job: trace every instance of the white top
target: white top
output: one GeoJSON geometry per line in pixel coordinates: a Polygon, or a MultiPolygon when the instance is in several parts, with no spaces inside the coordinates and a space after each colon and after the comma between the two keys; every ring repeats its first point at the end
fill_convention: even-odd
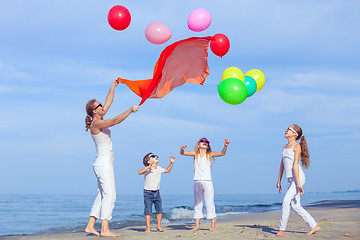
{"type": "Polygon", "coordinates": [[[92,137],[96,146],[97,152],[95,163],[99,163],[104,161],[108,161],[108,159],[112,159],[113,162],[114,151],[113,153],[111,136],[111,132],[109,128],[103,128],[100,133],[99,133],[95,135],[91,134],[92,137]]]}
{"type": "MultiPolygon", "coordinates": [[[[294,153],[293,148],[296,144],[289,148],[285,148],[285,146],[282,153],[282,159],[284,166],[285,174],[286,178],[289,178],[294,177],[293,169],[294,157],[294,153]]],[[[303,171],[299,161],[299,174],[304,174],[303,171]]]]}
{"type": "Polygon", "coordinates": [[[197,181],[212,181],[211,170],[211,162],[207,160],[206,154],[202,157],[201,158],[199,153],[197,160],[194,160],[194,180],[197,181]]]}
{"type": "Polygon", "coordinates": [[[144,189],[147,190],[159,190],[160,186],[161,176],[161,174],[165,172],[165,169],[159,166],[157,166],[157,169],[151,168],[148,169],[145,173],[145,180],[144,189]]]}

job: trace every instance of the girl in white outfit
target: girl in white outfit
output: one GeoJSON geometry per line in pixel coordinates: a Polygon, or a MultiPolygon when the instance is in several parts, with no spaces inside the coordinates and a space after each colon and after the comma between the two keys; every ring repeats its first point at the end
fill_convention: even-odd
{"type": "Polygon", "coordinates": [[[211,226],[210,231],[216,231],[215,224],[216,212],[215,214],[214,195],[214,190],[212,182],[211,172],[212,158],[217,157],[224,156],[226,152],[229,139],[225,139],[223,150],[220,152],[212,152],[209,141],[205,138],[201,138],[197,143],[194,151],[184,151],[186,145],[181,146],[180,155],[193,156],[194,158],[194,206],[194,211],[195,227],[190,231],[198,231],[199,229],[200,219],[203,218],[202,207],[203,209],[203,203],[202,199],[204,195],[207,213],[207,219],[211,219],[211,226]]]}
{"type": "Polygon", "coordinates": [[[90,129],[92,137],[96,145],[97,153],[93,168],[98,181],[98,194],[92,207],[88,224],[84,232],[100,236],[119,236],[119,235],[109,230],[109,222],[112,217],[112,213],[116,198],[116,191],[113,165],[114,156],[109,126],[110,127],[120,123],[132,113],[138,111],[138,106],[133,106],[123,113],[112,119],[104,120],[103,118],[113,102],[115,86],[119,84],[116,80],[112,82],[111,87],[106,99],[104,106],[95,99],[89,101],[86,106],[87,115],[85,120],[86,124],[86,131],[90,129]],[[94,225],[97,219],[102,219],[101,233],[97,232],[94,227],[94,225]]]}
{"type": "Polygon", "coordinates": [[[310,226],[311,230],[306,234],[310,235],[320,230],[320,228],[317,224],[314,219],[300,204],[300,197],[304,192],[302,187],[305,183],[305,176],[299,162],[300,156],[302,165],[306,168],[310,166],[309,154],[305,137],[302,134],[302,130],[299,126],[294,124],[285,130],[285,137],[288,141],[283,150],[277,185],[280,194],[282,192],[281,181],[284,172],[285,170],[285,175],[288,180],[288,190],[283,200],[282,209],[279,231],[276,236],[284,236],[290,212],[290,205],[296,213],[300,215],[305,222],[310,226]],[[295,141],[301,139],[300,144],[295,141]]]}

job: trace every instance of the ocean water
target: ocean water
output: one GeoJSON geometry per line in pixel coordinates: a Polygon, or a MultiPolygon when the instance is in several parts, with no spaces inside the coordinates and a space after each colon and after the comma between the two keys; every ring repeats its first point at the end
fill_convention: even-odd
{"type": "MultiPolygon", "coordinates": [[[[39,234],[50,233],[73,232],[83,231],[86,226],[89,216],[89,212],[91,208],[95,195],[50,195],[28,194],[24,195],[20,194],[2,194],[0,197],[0,236],[8,235],[39,234]]],[[[280,211],[282,200],[284,194],[215,194],[215,201],[216,211],[219,218],[273,211],[280,211]]],[[[133,225],[145,225],[143,210],[143,195],[118,195],[110,226],[113,230],[133,225]]],[[[163,223],[193,223],[193,195],[162,195],[163,207],[164,211],[163,216],[163,223]]],[[[329,192],[307,193],[301,197],[302,205],[324,200],[360,200],[360,191],[347,191],[343,192],[329,192]]],[[[100,230],[100,223],[97,223],[96,228],[100,230]]],[[[153,222],[155,218],[155,212],[152,218],[153,222]]]]}

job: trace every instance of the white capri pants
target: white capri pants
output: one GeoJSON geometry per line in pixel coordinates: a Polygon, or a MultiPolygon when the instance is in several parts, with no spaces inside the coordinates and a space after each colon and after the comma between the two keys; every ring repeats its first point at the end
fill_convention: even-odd
{"type": "MultiPolygon", "coordinates": [[[[290,213],[290,205],[293,209],[306,223],[308,225],[312,228],[316,226],[317,224],[312,216],[301,206],[300,201],[300,195],[297,191],[296,181],[294,177],[290,177],[292,178],[288,178],[288,190],[283,200],[282,209],[282,213],[280,223],[280,230],[285,231],[289,217],[290,213]]],[[[300,183],[302,187],[305,183],[305,175],[302,173],[299,174],[300,182],[300,183]]]]}
{"type": "Polygon", "coordinates": [[[204,195],[207,213],[207,219],[212,219],[216,217],[214,201],[214,190],[212,181],[194,181],[194,199],[195,203],[194,210],[194,219],[199,219],[203,218],[203,201],[202,199],[204,195]]]}
{"type": "MultiPolygon", "coordinates": [[[[94,165],[94,171],[98,181],[98,194],[94,202],[91,210],[90,215],[97,219],[108,220],[112,220],[112,214],[116,199],[116,192],[114,172],[113,165],[113,155],[112,157],[112,161],[104,162],[103,160],[100,165],[98,159],[97,159],[94,165]]],[[[106,156],[101,156],[102,159],[106,156]]]]}

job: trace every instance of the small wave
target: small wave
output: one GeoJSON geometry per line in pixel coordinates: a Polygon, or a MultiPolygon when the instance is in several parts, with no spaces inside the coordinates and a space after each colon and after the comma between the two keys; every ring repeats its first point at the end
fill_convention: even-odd
{"type": "Polygon", "coordinates": [[[164,224],[169,224],[170,222],[168,219],[164,218],[162,218],[161,223],[164,224]]]}
{"type": "Polygon", "coordinates": [[[217,213],[218,218],[219,217],[223,217],[231,215],[245,215],[249,213],[247,212],[227,212],[225,213],[217,213]]]}
{"type": "Polygon", "coordinates": [[[238,212],[245,212],[249,213],[256,212],[260,212],[267,211],[279,208],[282,204],[283,203],[275,203],[273,204],[263,204],[243,205],[224,205],[216,206],[216,208],[217,212],[221,213],[238,212]]]}
{"type": "Polygon", "coordinates": [[[283,204],[281,203],[275,203],[271,204],[261,204],[249,205],[247,205],[251,207],[266,208],[270,208],[280,206],[283,204]]]}
{"type": "Polygon", "coordinates": [[[171,212],[169,219],[174,220],[191,219],[192,219],[194,215],[194,211],[190,207],[184,206],[180,206],[182,207],[177,207],[172,209],[171,212]]]}
{"type": "Polygon", "coordinates": [[[331,193],[359,193],[360,191],[360,190],[348,190],[344,191],[334,191],[331,193]]]}

